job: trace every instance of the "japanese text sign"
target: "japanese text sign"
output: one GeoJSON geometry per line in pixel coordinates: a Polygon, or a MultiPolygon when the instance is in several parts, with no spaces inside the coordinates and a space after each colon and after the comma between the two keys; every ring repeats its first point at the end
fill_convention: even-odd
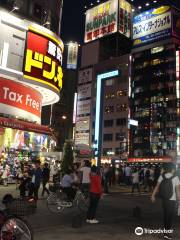
{"type": "Polygon", "coordinates": [[[134,44],[135,46],[140,45],[144,43],[147,43],[159,40],[165,38],[170,35],[171,31],[171,14],[170,7],[168,6],[163,6],[161,7],[156,9],[152,9],[136,16],[133,21],[133,34],[134,44]]]}
{"type": "Polygon", "coordinates": [[[119,0],[119,32],[129,38],[131,37],[131,21],[132,13],[132,9],[130,4],[124,0],[119,0]]]}
{"type": "Polygon", "coordinates": [[[30,27],[27,36],[27,46],[25,54],[24,71],[24,77],[50,86],[54,88],[58,91],[62,88],[62,79],[63,75],[62,70],[62,57],[63,45],[61,41],[57,38],[46,33],[37,31],[37,30],[30,27]]]}
{"type": "Polygon", "coordinates": [[[86,13],[85,35],[85,37],[84,41],[87,42],[97,39],[110,34],[117,32],[118,10],[118,1],[116,0],[111,0],[109,1],[101,4],[93,8],[88,10],[86,13]]]}

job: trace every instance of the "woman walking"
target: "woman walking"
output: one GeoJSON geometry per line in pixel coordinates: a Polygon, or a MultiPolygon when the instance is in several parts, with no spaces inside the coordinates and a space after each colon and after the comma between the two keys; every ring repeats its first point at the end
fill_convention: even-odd
{"type": "Polygon", "coordinates": [[[100,175],[96,166],[92,166],[90,176],[90,199],[89,208],[87,214],[87,218],[86,222],[92,224],[98,223],[99,221],[95,219],[95,217],[99,201],[102,195],[101,179],[100,175]]]}

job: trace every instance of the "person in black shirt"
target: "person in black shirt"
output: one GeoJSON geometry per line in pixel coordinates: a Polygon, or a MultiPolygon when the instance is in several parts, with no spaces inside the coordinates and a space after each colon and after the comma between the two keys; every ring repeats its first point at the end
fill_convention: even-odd
{"type": "Polygon", "coordinates": [[[42,196],[44,196],[44,194],[46,191],[49,196],[49,191],[46,186],[49,181],[50,174],[50,170],[47,163],[46,164],[45,162],[44,167],[42,171],[42,183],[43,185],[42,196]]]}

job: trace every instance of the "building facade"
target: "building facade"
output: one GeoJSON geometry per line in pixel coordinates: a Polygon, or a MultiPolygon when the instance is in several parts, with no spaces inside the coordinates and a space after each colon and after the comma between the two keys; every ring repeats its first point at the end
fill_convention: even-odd
{"type": "MultiPolygon", "coordinates": [[[[132,62],[131,107],[131,118],[138,121],[138,127],[131,127],[131,134],[130,157],[135,156],[134,161],[142,156],[145,160],[149,158],[159,157],[163,159],[169,157],[169,160],[176,160],[179,155],[179,71],[179,34],[177,28],[177,23],[179,18],[176,10],[166,6],[163,6],[153,11],[159,12],[156,16],[151,16],[149,21],[156,25],[156,20],[159,22],[163,20],[163,24],[158,24],[160,29],[155,28],[146,34],[145,32],[138,36],[137,29],[138,23],[135,22],[134,32],[135,36],[134,42],[136,46],[132,51],[132,62]]],[[[151,9],[149,14],[152,14],[151,9]]],[[[141,23],[143,27],[143,21],[141,23]]]]}

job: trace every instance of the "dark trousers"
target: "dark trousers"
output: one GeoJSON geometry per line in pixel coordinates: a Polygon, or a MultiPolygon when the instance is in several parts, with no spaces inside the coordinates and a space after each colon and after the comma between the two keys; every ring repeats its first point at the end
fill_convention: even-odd
{"type": "Polygon", "coordinates": [[[64,187],[63,190],[64,193],[66,194],[69,201],[73,201],[75,197],[76,193],[76,190],[74,188],[70,187],[64,187]]]}
{"type": "Polygon", "coordinates": [[[32,182],[30,186],[29,197],[34,197],[37,201],[38,199],[38,195],[39,187],[41,186],[37,185],[36,185],[33,183],[32,182]]]}
{"type": "Polygon", "coordinates": [[[88,195],[89,197],[89,192],[90,184],[88,183],[82,183],[81,190],[82,188],[82,191],[87,199],[88,195]]]}
{"type": "Polygon", "coordinates": [[[91,193],[90,194],[90,201],[88,210],[87,215],[87,219],[90,219],[91,220],[95,218],[95,216],[98,205],[100,197],[100,196],[99,194],[91,193]]]}
{"type": "Polygon", "coordinates": [[[104,193],[109,193],[108,185],[109,181],[108,177],[104,177],[104,187],[103,185],[104,189],[104,193]]]}
{"type": "Polygon", "coordinates": [[[140,188],[139,183],[133,183],[132,186],[132,192],[133,194],[135,187],[137,189],[140,194],[140,188]]]}
{"type": "Polygon", "coordinates": [[[47,181],[43,181],[43,185],[42,183],[43,187],[42,194],[43,197],[45,192],[49,195],[49,191],[46,186],[46,184],[49,182],[47,181]]]}
{"type": "Polygon", "coordinates": [[[170,200],[162,200],[163,216],[164,227],[167,231],[168,230],[172,229],[173,220],[175,213],[175,209],[176,201],[170,200]]]}

